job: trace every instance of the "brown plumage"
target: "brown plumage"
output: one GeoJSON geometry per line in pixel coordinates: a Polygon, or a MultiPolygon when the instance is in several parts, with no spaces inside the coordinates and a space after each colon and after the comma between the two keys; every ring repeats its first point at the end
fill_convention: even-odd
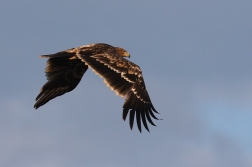
{"type": "Polygon", "coordinates": [[[130,54],[124,49],[106,44],[99,43],[97,44],[92,44],[70,49],[53,54],[47,55],[42,55],[43,58],[48,58],[47,65],[45,70],[48,81],[43,86],[39,94],[36,98],[36,102],[34,106],[36,109],[45,104],[52,99],[71,91],[77,86],[88,67],[103,78],[107,86],[111,88],[116,94],[126,98],[123,107],[123,119],[125,120],[129,112],[129,123],[132,130],[133,126],[134,120],[136,114],[136,120],[139,131],[141,132],[141,121],[145,128],[149,131],[147,121],[154,126],[155,126],[151,118],[157,119],[153,112],[158,113],[155,109],[151,101],[145,86],[141,70],[139,66],[122,57],[130,57],[130,54]]]}

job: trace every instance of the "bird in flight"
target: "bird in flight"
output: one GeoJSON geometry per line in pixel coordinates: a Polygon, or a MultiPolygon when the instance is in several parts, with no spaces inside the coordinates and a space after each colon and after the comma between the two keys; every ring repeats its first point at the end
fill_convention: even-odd
{"type": "Polygon", "coordinates": [[[139,130],[141,133],[141,121],[148,132],[149,130],[147,120],[151,125],[156,126],[153,122],[151,118],[158,119],[153,113],[158,113],[154,107],[148,94],[140,67],[126,59],[123,57],[130,57],[130,54],[125,50],[123,48],[117,47],[102,43],[98,43],[96,44],[90,44],[58,52],[54,54],[45,55],[39,56],[43,58],[48,58],[45,70],[47,81],[40,90],[40,92],[36,98],[36,102],[34,108],[36,109],[45,104],[54,98],[62,95],[73,90],[77,86],[89,66],[92,70],[97,74],[104,79],[105,84],[118,95],[125,98],[122,117],[124,121],[129,113],[129,124],[132,130],[135,116],[136,118],[136,122],[139,130]]]}

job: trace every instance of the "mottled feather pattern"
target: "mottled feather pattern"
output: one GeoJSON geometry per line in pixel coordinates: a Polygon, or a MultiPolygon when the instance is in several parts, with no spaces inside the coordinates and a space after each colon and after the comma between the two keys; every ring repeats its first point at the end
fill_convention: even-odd
{"type": "Polygon", "coordinates": [[[98,61],[105,65],[116,72],[121,74],[122,77],[128,81],[133,83],[136,81],[138,73],[139,74],[141,74],[141,71],[139,67],[133,63],[127,60],[122,57],[116,56],[113,57],[113,60],[110,55],[106,54],[98,54],[100,55],[95,55],[91,57],[95,58],[97,62],[98,61]]]}
{"type": "Polygon", "coordinates": [[[153,113],[158,113],[154,107],[147,92],[140,67],[124,58],[122,57],[130,57],[129,53],[124,49],[106,44],[99,43],[95,44],[85,45],[48,55],[42,55],[43,58],[48,58],[47,65],[45,70],[48,81],[43,86],[39,94],[36,99],[35,108],[38,108],[54,98],[64,94],[73,90],[78,84],[86,71],[88,67],[104,79],[105,84],[118,95],[126,98],[123,107],[123,119],[124,121],[129,113],[129,121],[130,127],[132,130],[135,118],[140,133],[142,129],[141,125],[141,121],[148,132],[149,130],[147,122],[154,126],[155,126],[151,118],[158,119],[153,113]]]}
{"type": "Polygon", "coordinates": [[[99,61],[98,61],[92,56],[81,56],[83,55],[79,56],[91,69],[103,78],[104,78],[104,82],[105,82],[107,86],[111,88],[111,90],[115,91],[115,93],[123,97],[127,94],[128,90],[131,88],[132,84],[133,83],[128,82],[123,78],[121,77],[121,73],[117,72],[116,72],[111,68],[108,66],[104,66],[104,64],[99,61]]]}

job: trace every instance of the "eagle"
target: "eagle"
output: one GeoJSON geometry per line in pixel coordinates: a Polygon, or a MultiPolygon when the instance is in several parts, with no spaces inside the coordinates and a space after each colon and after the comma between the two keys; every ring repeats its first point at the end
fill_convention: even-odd
{"type": "Polygon", "coordinates": [[[130,54],[124,49],[119,47],[115,47],[104,43],[97,43],[95,44],[91,44],[69,49],[52,54],[39,56],[42,58],[48,58],[45,70],[47,81],[42,87],[36,99],[34,107],[36,109],[45,104],[54,98],[62,95],[73,90],[78,85],[87,69],[90,68],[103,79],[106,85],[118,95],[125,98],[122,117],[124,122],[129,112],[129,123],[131,130],[133,129],[134,119],[136,116],[136,121],[138,128],[141,134],[141,121],[147,131],[149,131],[147,120],[151,125],[156,126],[153,122],[152,118],[159,120],[153,113],[158,113],[152,103],[146,88],[140,67],[132,62],[124,58],[125,57],[130,58],[130,54]]]}

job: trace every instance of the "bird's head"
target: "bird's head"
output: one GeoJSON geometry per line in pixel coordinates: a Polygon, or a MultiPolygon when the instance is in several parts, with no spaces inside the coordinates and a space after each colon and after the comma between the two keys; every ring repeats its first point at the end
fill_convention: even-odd
{"type": "Polygon", "coordinates": [[[127,57],[130,58],[130,56],[129,52],[128,52],[124,49],[119,47],[115,47],[116,49],[117,54],[123,57],[127,57]]]}

